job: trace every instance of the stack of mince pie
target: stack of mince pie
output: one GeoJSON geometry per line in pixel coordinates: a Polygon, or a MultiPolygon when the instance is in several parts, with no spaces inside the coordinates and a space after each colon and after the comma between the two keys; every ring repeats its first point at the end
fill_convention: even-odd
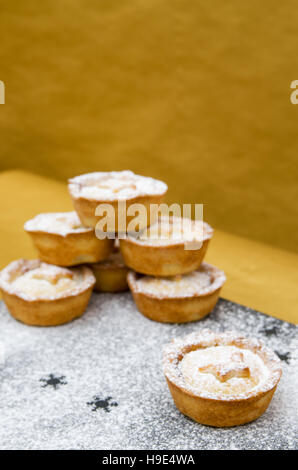
{"type": "MultiPolygon", "coordinates": [[[[120,292],[128,289],[127,279],[128,269],[125,265],[116,240],[105,237],[98,237],[95,228],[103,215],[96,215],[96,208],[101,204],[106,204],[112,207],[117,217],[118,211],[118,204],[125,203],[128,211],[132,204],[141,203],[150,214],[150,204],[160,204],[167,190],[167,184],[154,179],[137,175],[130,171],[120,172],[96,172],[75,177],[69,181],[69,191],[75,208],[74,212],[43,213],[26,222],[23,228],[31,237],[39,256],[38,260],[20,260],[10,263],[0,274],[0,288],[9,311],[17,319],[29,325],[49,326],[63,324],[83,314],[87,306],[93,289],[100,292],[120,292]]],[[[138,222],[141,230],[148,224],[144,217],[138,222]]],[[[118,222],[111,221],[117,233],[118,222]]],[[[127,224],[134,217],[127,217],[127,224]]]]}
{"type": "MultiPolygon", "coordinates": [[[[180,323],[201,320],[214,308],[226,278],[223,271],[203,261],[214,230],[206,223],[178,217],[164,217],[149,209],[154,205],[162,203],[168,186],[163,182],[147,177],[136,175],[130,171],[116,172],[96,172],[75,177],[69,181],[69,191],[76,211],[40,214],[25,223],[24,229],[30,235],[40,259],[14,261],[0,272],[0,288],[7,307],[13,317],[29,325],[50,326],[66,323],[83,314],[87,306],[93,289],[100,292],[118,292],[130,289],[139,311],[149,319],[161,322],[180,323]],[[130,223],[135,217],[134,204],[141,204],[145,210],[138,214],[138,230],[130,233],[130,223]],[[119,240],[111,239],[97,229],[104,219],[107,228],[112,227],[114,233],[118,233],[119,240]],[[120,205],[125,207],[126,217],[118,219],[120,205]]],[[[222,427],[243,424],[259,417],[268,407],[281,376],[280,362],[274,353],[265,348],[259,340],[249,340],[237,333],[217,333],[202,329],[184,338],[175,339],[164,351],[164,374],[176,406],[182,413],[203,424],[222,427]]]]}

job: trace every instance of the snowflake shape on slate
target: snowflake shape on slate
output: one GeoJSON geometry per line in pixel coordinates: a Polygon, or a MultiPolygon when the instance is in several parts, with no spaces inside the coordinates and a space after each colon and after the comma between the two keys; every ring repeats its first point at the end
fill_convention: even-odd
{"type": "Polygon", "coordinates": [[[275,352],[281,361],[283,361],[287,363],[288,365],[290,362],[291,356],[290,352],[288,352],[282,353],[276,350],[275,351],[275,352]]]}
{"type": "Polygon", "coordinates": [[[50,386],[51,386],[56,390],[59,386],[60,385],[64,385],[68,383],[65,380],[64,382],[65,376],[56,377],[54,374],[50,374],[49,373],[48,378],[41,378],[40,381],[45,383],[41,386],[44,388],[50,386]]]}
{"type": "Polygon", "coordinates": [[[111,401],[113,397],[109,396],[103,399],[98,396],[95,396],[91,402],[87,402],[87,405],[92,406],[93,406],[92,411],[96,411],[101,408],[102,409],[107,413],[111,411],[110,407],[117,407],[118,405],[118,403],[114,401],[111,401]]]}
{"type": "Polygon", "coordinates": [[[274,325],[270,326],[265,326],[261,331],[261,333],[265,334],[267,337],[272,336],[277,336],[279,332],[279,327],[274,325]]]}

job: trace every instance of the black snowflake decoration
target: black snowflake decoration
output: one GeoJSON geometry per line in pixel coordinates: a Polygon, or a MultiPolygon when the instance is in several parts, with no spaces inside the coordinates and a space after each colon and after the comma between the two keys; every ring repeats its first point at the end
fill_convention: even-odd
{"type": "Polygon", "coordinates": [[[41,378],[40,381],[43,382],[44,382],[42,386],[44,388],[50,386],[51,386],[56,390],[59,386],[60,385],[64,385],[68,383],[65,380],[64,382],[65,376],[56,377],[54,374],[50,374],[49,373],[48,378],[41,378]]]}
{"type": "Polygon", "coordinates": [[[102,409],[107,413],[111,411],[111,407],[117,407],[118,405],[118,403],[114,401],[111,401],[113,397],[109,396],[103,399],[98,396],[95,396],[91,402],[87,402],[87,405],[92,406],[92,411],[96,411],[101,408],[102,409]]]}
{"type": "Polygon", "coordinates": [[[290,362],[291,355],[290,352],[281,353],[276,350],[275,351],[275,352],[281,361],[283,361],[287,363],[288,365],[290,362]]]}

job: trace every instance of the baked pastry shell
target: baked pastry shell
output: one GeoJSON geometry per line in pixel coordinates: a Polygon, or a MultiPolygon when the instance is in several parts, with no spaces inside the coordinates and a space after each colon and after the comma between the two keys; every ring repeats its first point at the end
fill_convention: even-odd
{"type": "Polygon", "coordinates": [[[133,297],[138,309],[143,315],[152,320],[165,323],[183,323],[201,320],[211,312],[217,303],[222,286],[225,280],[225,277],[221,286],[207,293],[197,294],[187,297],[162,297],[152,294],[139,292],[136,288],[136,281],[138,277],[138,274],[131,271],[127,276],[128,284],[132,293],[133,297]]]}
{"type": "Polygon", "coordinates": [[[55,326],[67,323],[82,315],[86,309],[92,292],[93,286],[92,286],[79,294],[51,300],[26,300],[20,297],[15,294],[11,294],[2,290],[3,299],[9,311],[14,318],[28,325],[39,326],[55,326]]]}
{"type": "Polygon", "coordinates": [[[128,290],[127,276],[128,272],[128,268],[124,266],[120,265],[114,265],[107,263],[98,263],[90,265],[90,266],[96,279],[96,283],[93,289],[98,292],[119,292],[128,290]]]}
{"type": "MultiPolygon", "coordinates": [[[[270,403],[282,374],[280,366],[272,385],[262,390],[256,392],[252,391],[249,396],[242,398],[237,397],[228,399],[212,398],[195,394],[183,387],[179,386],[170,379],[164,369],[165,377],[171,394],[175,404],[180,412],[201,424],[216,427],[231,427],[248,423],[257,419],[265,412],[270,403]]],[[[256,353],[260,355],[266,364],[270,367],[270,360],[266,352],[260,351],[257,347],[251,349],[256,353]]],[[[188,351],[184,351],[184,353],[198,349],[201,345],[195,344],[188,347],[188,351]]],[[[164,364],[166,364],[169,360],[164,353],[164,364]]],[[[229,344],[239,346],[239,342],[229,344]]]]}
{"type": "Polygon", "coordinates": [[[87,263],[95,263],[106,259],[113,250],[114,241],[107,238],[101,240],[97,238],[93,230],[75,233],[69,233],[65,235],[41,231],[33,231],[26,230],[30,236],[41,260],[48,263],[63,266],[72,266],[87,263]]]}
{"type": "MultiPolygon", "coordinates": [[[[69,322],[83,314],[87,306],[95,283],[95,279],[91,270],[88,267],[84,266],[78,269],[83,270],[85,285],[80,285],[72,290],[60,293],[53,297],[30,299],[14,292],[8,287],[0,286],[4,301],[11,315],[16,319],[28,325],[43,326],[51,326],[60,325],[69,322]]],[[[18,260],[18,262],[10,263],[15,265],[10,272],[13,273],[13,269],[18,269],[18,266],[22,267],[22,263],[29,262],[25,260],[18,260]]],[[[34,260],[29,261],[31,264],[34,260]]],[[[5,269],[9,269],[10,265],[5,269]]]]}
{"type": "Polygon", "coordinates": [[[276,386],[271,390],[258,395],[249,399],[230,401],[226,402],[195,396],[181,389],[171,382],[167,377],[166,379],[175,404],[181,413],[202,424],[215,427],[231,427],[244,424],[256,420],[265,412],[269,405],[276,389],[276,386]]]}
{"type": "MultiPolygon", "coordinates": [[[[110,201],[106,200],[97,200],[80,197],[75,197],[70,193],[75,210],[84,226],[96,228],[97,223],[105,216],[96,216],[95,213],[97,206],[103,204],[108,204],[113,207],[115,216],[115,222],[113,218],[110,225],[115,228],[115,233],[119,233],[118,220],[118,200],[114,200],[110,201]]],[[[150,217],[150,204],[162,204],[166,191],[162,194],[147,196],[141,196],[129,199],[126,200],[126,212],[130,206],[137,203],[142,204],[145,208],[146,214],[147,215],[139,219],[139,231],[156,221],[150,217]]],[[[127,215],[126,216],[126,225],[120,228],[126,231],[129,223],[136,217],[127,215]]]]}
{"type": "Polygon", "coordinates": [[[172,276],[180,274],[184,274],[195,270],[200,266],[205,256],[213,231],[211,231],[209,237],[204,239],[200,248],[192,250],[185,250],[185,243],[172,243],[165,245],[152,245],[139,242],[131,237],[120,240],[120,249],[126,265],[135,271],[143,274],[155,276],[172,276]]]}

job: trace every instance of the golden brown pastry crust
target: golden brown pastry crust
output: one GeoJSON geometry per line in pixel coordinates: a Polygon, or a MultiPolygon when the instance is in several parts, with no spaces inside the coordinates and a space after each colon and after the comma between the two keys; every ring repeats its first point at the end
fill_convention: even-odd
{"type": "Polygon", "coordinates": [[[63,266],[73,266],[88,263],[98,262],[107,258],[112,251],[114,241],[107,238],[100,240],[97,238],[94,231],[75,233],[71,233],[64,236],[57,234],[39,231],[27,231],[30,235],[35,246],[38,252],[39,258],[43,261],[52,264],[63,266]]]}
{"type": "Polygon", "coordinates": [[[231,427],[244,424],[255,420],[265,412],[270,403],[277,386],[271,390],[252,398],[244,400],[224,402],[195,396],[187,393],[166,379],[176,407],[184,414],[194,420],[202,424],[215,427],[231,427]]]}
{"type": "Polygon", "coordinates": [[[127,238],[120,240],[120,248],[126,265],[135,271],[144,274],[155,276],[172,276],[187,273],[196,270],[202,262],[206,253],[210,239],[212,238],[213,232],[212,228],[207,224],[203,222],[204,232],[204,238],[200,247],[192,250],[188,250],[183,242],[177,243],[170,240],[165,244],[158,245],[153,245],[149,242],[143,241],[141,242],[133,237],[127,236],[127,238]]]}
{"type": "Polygon", "coordinates": [[[213,309],[218,301],[220,289],[218,291],[208,296],[201,298],[177,299],[158,299],[142,294],[132,292],[133,297],[139,311],[145,316],[155,321],[166,323],[183,323],[201,320],[203,318],[209,314],[213,309]]]}
{"type": "Polygon", "coordinates": [[[125,265],[120,252],[116,252],[112,253],[107,260],[100,263],[91,264],[90,266],[96,279],[94,290],[100,292],[119,292],[128,290],[128,286],[127,279],[128,269],[125,265]]]}
{"type": "MultiPolygon", "coordinates": [[[[20,293],[14,292],[6,281],[3,282],[3,275],[4,271],[16,275],[20,272],[29,270],[42,263],[38,260],[19,260],[10,264],[1,272],[0,287],[3,295],[3,299],[9,311],[14,318],[28,325],[43,326],[52,326],[66,323],[82,315],[87,307],[95,283],[95,279],[90,269],[85,266],[70,269],[80,270],[82,274],[82,283],[77,286],[71,291],[67,291],[64,293],[59,293],[55,296],[50,296],[47,298],[28,298],[20,293]]],[[[64,268],[54,267],[59,269],[64,269],[64,268]]]]}
{"type": "Polygon", "coordinates": [[[197,250],[185,250],[184,245],[156,246],[152,246],[137,244],[132,238],[120,239],[120,249],[127,266],[140,273],[155,276],[172,276],[185,273],[190,272],[198,268],[202,262],[206,253],[209,242],[209,240],[204,241],[201,248],[197,250]]]}
{"type": "Polygon", "coordinates": [[[167,185],[160,181],[134,174],[133,172],[127,171],[121,172],[100,172],[81,175],[69,180],[69,190],[73,203],[75,209],[82,223],[87,227],[95,227],[100,220],[108,214],[102,216],[96,215],[96,210],[99,205],[104,204],[110,205],[114,210],[115,220],[112,218],[112,225],[114,228],[113,232],[126,231],[129,224],[136,216],[126,214],[126,226],[118,228],[118,204],[126,202],[126,213],[133,204],[142,204],[146,210],[144,215],[139,217],[139,230],[153,223],[150,217],[150,208],[151,204],[161,204],[167,191],[167,185]],[[91,189],[94,185],[94,190],[91,189]]]}
{"type": "Polygon", "coordinates": [[[76,213],[72,212],[46,213],[39,214],[32,219],[27,221],[24,226],[25,231],[30,235],[41,260],[47,263],[63,266],[72,266],[87,263],[98,262],[107,258],[113,249],[114,241],[107,238],[100,240],[97,238],[94,229],[83,227],[76,213]]]}
{"type": "Polygon", "coordinates": [[[262,415],[269,405],[282,373],[280,362],[273,352],[264,347],[260,341],[256,340],[249,340],[240,335],[232,333],[212,333],[208,330],[202,330],[192,335],[190,335],[183,339],[177,340],[180,344],[175,349],[175,342],[165,348],[163,361],[164,367],[164,373],[176,407],[185,415],[202,424],[217,427],[229,427],[244,424],[253,421],[262,415]],[[224,396],[220,397],[208,397],[208,392],[207,395],[194,393],[183,383],[178,367],[179,363],[187,353],[208,346],[205,337],[206,333],[212,337],[215,346],[221,345],[222,343],[236,346],[240,348],[247,348],[262,358],[270,373],[263,386],[258,388],[245,395],[226,398],[224,396]],[[224,339],[231,334],[231,341],[224,339]],[[182,344],[185,339],[185,345],[182,344]]]}
{"type": "Polygon", "coordinates": [[[170,297],[150,294],[142,291],[137,288],[137,281],[141,276],[134,272],[130,271],[127,278],[129,286],[138,309],[143,315],[155,321],[169,323],[182,323],[196,321],[202,319],[212,311],[218,300],[221,288],[225,281],[224,273],[216,268],[204,263],[204,265],[208,266],[216,273],[221,273],[222,278],[219,284],[217,284],[214,290],[211,286],[208,292],[200,293],[188,296],[180,296],[170,297]]]}
{"type": "MultiPolygon", "coordinates": [[[[96,208],[102,204],[108,204],[113,207],[115,216],[115,233],[118,233],[118,201],[94,200],[81,197],[75,198],[71,194],[73,205],[81,221],[84,226],[96,228],[97,223],[100,221],[102,217],[95,215],[96,208]]],[[[150,219],[150,208],[151,204],[161,204],[164,199],[164,195],[153,195],[149,196],[142,196],[135,198],[126,201],[126,211],[134,204],[142,204],[145,208],[147,216],[141,219],[139,227],[140,230],[153,223],[155,219],[150,219]]],[[[126,215],[126,220],[125,231],[127,228],[129,223],[133,220],[135,216],[126,215]]]]}
{"type": "Polygon", "coordinates": [[[9,311],[14,318],[28,325],[39,326],[55,326],[67,323],[82,315],[86,309],[92,292],[92,286],[80,294],[63,298],[50,300],[25,300],[14,294],[11,294],[2,290],[3,299],[9,311]]]}

